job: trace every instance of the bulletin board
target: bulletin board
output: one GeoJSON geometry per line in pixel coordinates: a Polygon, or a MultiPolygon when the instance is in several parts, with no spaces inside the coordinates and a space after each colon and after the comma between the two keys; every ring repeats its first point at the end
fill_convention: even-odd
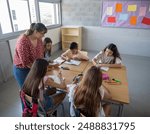
{"type": "Polygon", "coordinates": [[[150,28],[150,1],[143,0],[141,1],[103,1],[102,15],[102,19],[101,24],[102,26],[115,27],[119,27],[136,28],[150,28]]]}

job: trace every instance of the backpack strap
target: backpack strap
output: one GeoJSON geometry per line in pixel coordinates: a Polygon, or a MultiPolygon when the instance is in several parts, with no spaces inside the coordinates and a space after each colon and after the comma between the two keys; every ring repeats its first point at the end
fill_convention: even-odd
{"type": "Polygon", "coordinates": [[[37,103],[33,103],[32,106],[32,113],[33,113],[32,117],[37,117],[38,105],[37,103]]]}
{"type": "Polygon", "coordinates": [[[26,103],[25,96],[25,94],[23,90],[20,91],[20,96],[22,101],[24,105],[23,114],[22,115],[24,118],[27,112],[28,112],[32,113],[32,117],[37,117],[38,104],[34,102],[32,102],[32,109],[29,109],[29,108],[26,103]]]}
{"type": "Polygon", "coordinates": [[[27,105],[25,99],[25,94],[23,90],[20,91],[20,96],[25,108],[27,108],[27,105]]]}

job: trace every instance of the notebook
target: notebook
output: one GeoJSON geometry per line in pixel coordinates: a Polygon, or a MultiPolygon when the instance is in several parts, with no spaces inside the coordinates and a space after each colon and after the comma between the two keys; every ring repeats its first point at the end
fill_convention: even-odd
{"type": "Polygon", "coordinates": [[[60,64],[64,62],[66,60],[64,60],[60,57],[59,57],[55,59],[54,62],[60,64]]]}
{"type": "Polygon", "coordinates": [[[69,61],[65,61],[64,63],[71,65],[78,65],[76,66],[80,65],[81,61],[75,60],[71,60],[69,61]]]}
{"type": "Polygon", "coordinates": [[[109,69],[109,67],[101,67],[101,70],[104,71],[108,71],[109,69]]]}

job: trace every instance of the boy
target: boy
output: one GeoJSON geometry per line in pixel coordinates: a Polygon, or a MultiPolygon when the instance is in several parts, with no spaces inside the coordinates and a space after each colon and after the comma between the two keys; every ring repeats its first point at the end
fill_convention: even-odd
{"type": "Polygon", "coordinates": [[[89,60],[88,56],[86,55],[88,54],[83,54],[85,53],[79,50],[78,49],[78,44],[76,42],[72,42],[70,45],[70,49],[69,49],[61,55],[61,58],[67,61],[70,61],[71,59],[76,60],[89,60]]]}

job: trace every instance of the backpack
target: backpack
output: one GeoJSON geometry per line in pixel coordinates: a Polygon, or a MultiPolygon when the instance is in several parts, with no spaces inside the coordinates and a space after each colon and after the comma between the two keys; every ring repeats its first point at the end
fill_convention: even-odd
{"type": "Polygon", "coordinates": [[[22,113],[22,117],[37,117],[38,104],[36,103],[35,102],[37,102],[37,100],[34,102],[32,100],[32,104],[29,103],[31,102],[29,102],[25,99],[25,95],[26,95],[23,90],[20,92],[20,97],[24,105],[23,112],[22,113]]]}

